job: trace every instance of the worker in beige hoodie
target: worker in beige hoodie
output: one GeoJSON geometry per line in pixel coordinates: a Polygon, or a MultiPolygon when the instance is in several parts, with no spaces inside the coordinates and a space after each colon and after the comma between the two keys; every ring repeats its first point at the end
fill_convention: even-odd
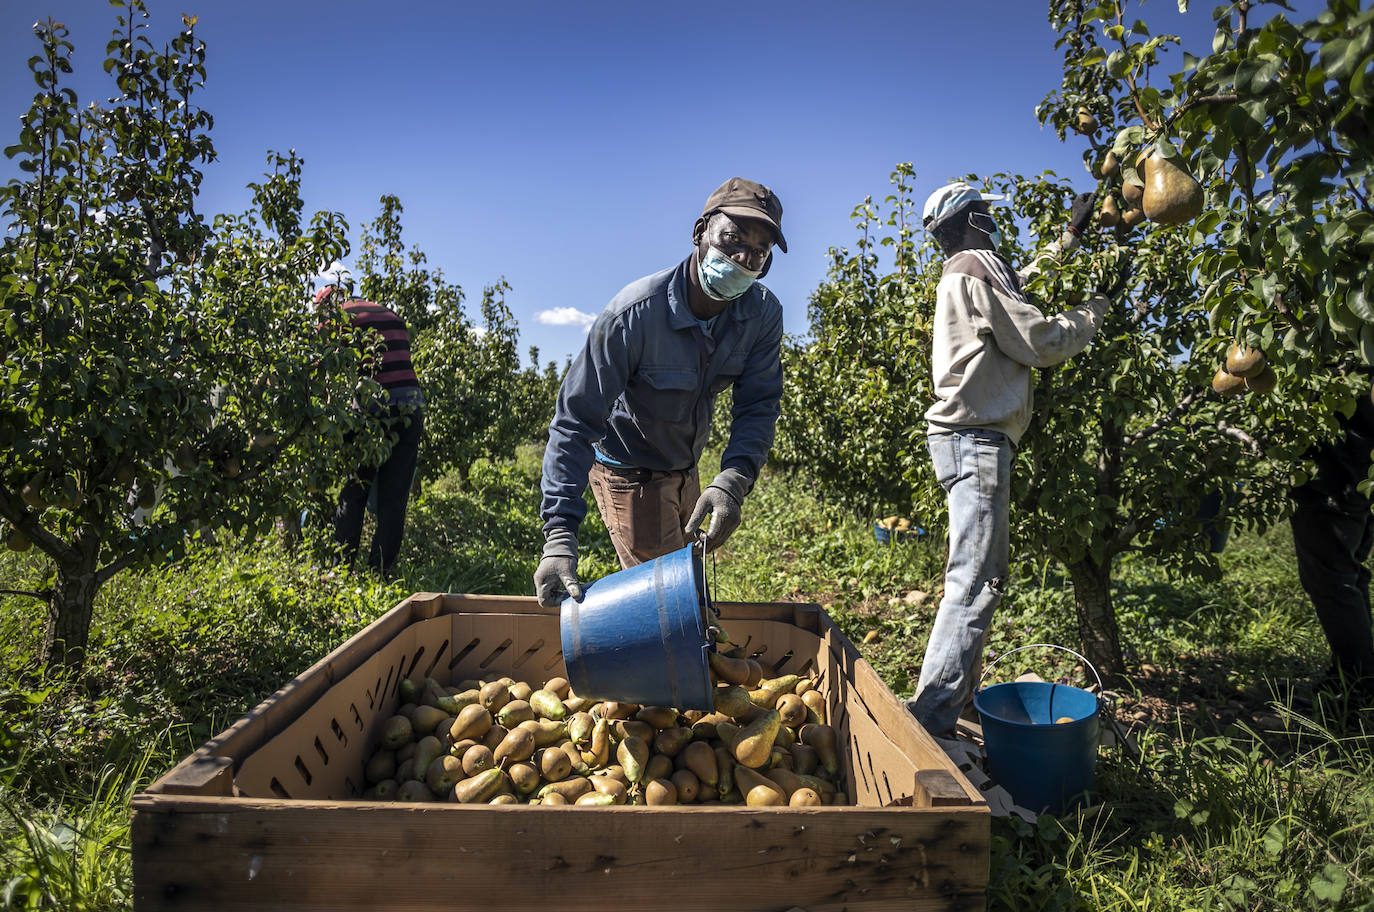
{"type": "Polygon", "coordinates": [[[946,491],[949,516],[949,552],[944,591],[922,664],[917,690],[907,705],[918,721],[934,735],[949,737],[972,691],[986,633],[1007,579],[1010,474],[1014,450],[1031,421],[1033,369],[1061,363],[1084,349],[1103,321],[1111,297],[1125,287],[1125,273],[1110,292],[1092,294],[1081,305],[1047,317],[1023,295],[1023,285],[1032,273],[1051,266],[1074,245],[1091,220],[1093,194],[1081,194],[1072,204],[1069,225],[1060,238],[1046,246],[1027,269],[1017,273],[998,252],[999,230],[987,204],[1002,197],[981,192],[964,182],[953,182],[933,192],[924,206],[923,223],[946,255],[938,288],[932,343],[932,368],[936,401],[927,411],[927,440],[938,481],[946,491]]]}

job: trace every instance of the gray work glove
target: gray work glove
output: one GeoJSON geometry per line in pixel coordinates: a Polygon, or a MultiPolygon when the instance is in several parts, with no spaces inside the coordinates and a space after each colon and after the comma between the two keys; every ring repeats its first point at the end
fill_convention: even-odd
{"type": "Polygon", "coordinates": [[[577,578],[577,541],[574,532],[566,529],[556,529],[547,533],[541,560],[534,574],[535,592],[542,607],[555,608],[561,606],[563,590],[579,603],[583,597],[583,590],[577,578]]]}
{"type": "Polygon", "coordinates": [[[710,528],[705,538],[706,551],[710,552],[721,546],[738,527],[741,521],[741,500],[748,488],[748,482],[736,469],[724,469],[709,486],[703,490],[684,529],[685,534],[690,537],[697,536],[706,514],[712,514],[710,528]]]}

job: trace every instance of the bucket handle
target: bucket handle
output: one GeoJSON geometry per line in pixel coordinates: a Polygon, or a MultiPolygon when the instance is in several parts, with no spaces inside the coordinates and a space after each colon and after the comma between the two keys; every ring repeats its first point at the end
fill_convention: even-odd
{"type": "MultiPolygon", "coordinates": [[[[698,563],[701,568],[700,590],[703,594],[705,605],[709,613],[717,618],[721,616],[713,600],[706,576],[706,534],[699,530],[691,544],[692,550],[700,549],[700,560],[693,562],[694,568],[698,563]]],[[[712,561],[714,569],[714,555],[712,555],[712,561]]]]}
{"type": "MultiPolygon", "coordinates": [[[[1108,704],[1103,694],[1104,688],[1101,678],[1093,665],[1086,657],[1075,651],[1061,645],[1050,643],[1034,643],[1015,648],[999,656],[991,663],[985,666],[978,683],[978,691],[982,690],[983,681],[994,666],[1003,659],[1018,652],[1028,649],[1040,647],[1047,647],[1067,652],[1081,660],[1092,673],[1098,684],[1097,700],[1099,713],[1105,713],[1108,704]]],[[[1051,715],[1053,715],[1053,690],[1052,688],[1050,704],[1051,715]]]]}
{"type": "Polygon", "coordinates": [[[1093,665],[1086,657],[1075,651],[1061,645],[1050,643],[1034,643],[1015,648],[999,656],[991,663],[986,666],[980,676],[978,690],[982,689],[983,681],[995,665],[1003,659],[1023,650],[1039,647],[1047,647],[1067,652],[1081,660],[1092,673],[1098,684],[1098,696],[1100,702],[1104,687],[1100,676],[1093,665]]]}

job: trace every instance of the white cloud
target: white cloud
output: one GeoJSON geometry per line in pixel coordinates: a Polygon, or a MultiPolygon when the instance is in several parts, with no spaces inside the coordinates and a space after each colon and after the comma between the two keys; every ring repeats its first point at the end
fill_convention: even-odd
{"type": "Polygon", "coordinates": [[[327,268],[311,279],[317,284],[333,284],[341,282],[351,277],[351,273],[340,261],[336,260],[327,268]]]}
{"type": "Polygon", "coordinates": [[[542,311],[536,313],[536,318],[541,324],[559,326],[580,326],[587,329],[595,319],[595,315],[583,312],[573,307],[561,307],[542,311]]]}

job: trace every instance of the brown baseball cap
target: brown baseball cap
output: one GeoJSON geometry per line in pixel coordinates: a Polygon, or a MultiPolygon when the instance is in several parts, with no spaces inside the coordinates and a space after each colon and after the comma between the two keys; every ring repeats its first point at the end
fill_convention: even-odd
{"type": "Polygon", "coordinates": [[[703,217],[716,210],[728,215],[762,220],[770,225],[776,237],[777,246],[786,254],[787,246],[781,227],[782,206],[776,195],[766,186],[743,178],[733,177],[722,184],[708,197],[702,212],[703,217]]]}

